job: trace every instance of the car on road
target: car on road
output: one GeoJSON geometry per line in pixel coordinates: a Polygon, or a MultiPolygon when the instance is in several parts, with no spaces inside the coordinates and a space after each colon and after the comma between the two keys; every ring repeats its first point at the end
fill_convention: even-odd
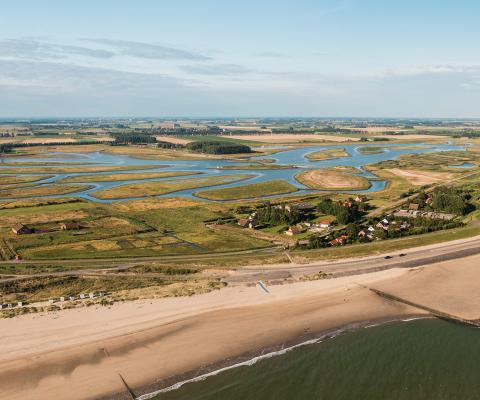
{"type": "Polygon", "coordinates": [[[401,253],[400,255],[399,253],[399,257],[403,257],[407,255],[405,253],[401,253]]]}
{"type": "Polygon", "coordinates": [[[392,256],[388,255],[383,258],[385,259],[391,259],[394,257],[392,256]]]}

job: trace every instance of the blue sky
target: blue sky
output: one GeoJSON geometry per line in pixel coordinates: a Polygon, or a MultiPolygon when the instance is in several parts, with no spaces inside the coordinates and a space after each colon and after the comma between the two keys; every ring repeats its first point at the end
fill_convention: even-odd
{"type": "Polygon", "coordinates": [[[478,50],[480,2],[471,0],[450,1],[298,0],[285,1],[137,0],[1,0],[0,8],[0,117],[70,116],[344,116],[395,117],[480,117],[480,54],[478,50]]]}

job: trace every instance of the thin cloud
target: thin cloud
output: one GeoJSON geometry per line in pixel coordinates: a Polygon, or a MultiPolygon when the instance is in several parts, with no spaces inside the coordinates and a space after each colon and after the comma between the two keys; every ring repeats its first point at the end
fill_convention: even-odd
{"type": "Polygon", "coordinates": [[[102,49],[94,49],[85,47],[52,43],[35,39],[30,38],[26,39],[8,39],[0,41],[0,56],[5,57],[36,59],[59,59],[66,58],[70,55],[77,55],[96,58],[100,58],[104,59],[113,57],[116,53],[102,49]]]}
{"type": "Polygon", "coordinates": [[[80,66],[63,63],[17,60],[0,60],[0,85],[7,86],[23,86],[42,87],[62,91],[97,91],[104,90],[118,92],[134,90],[143,91],[152,91],[183,86],[183,84],[175,78],[167,75],[135,73],[110,69],[80,66]]]}
{"type": "Polygon", "coordinates": [[[234,64],[211,64],[209,65],[185,65],[179,66],[180,69],[191,74],[202,75],[212,75],[210,76],[219,75],[235,75],[246,74],[254,71],[240,65],[234,64]]]}
{"type": "Polygon", "coordinates": [[[149,59],[172,60],[185,60],[204,61],[212,59],[205,55],[196,52],[159,45],[132,41],[119,40],[103,39],[82,39],[85,41],[109,47],[116,50],[117,54],[140,58],[149,59]]]}

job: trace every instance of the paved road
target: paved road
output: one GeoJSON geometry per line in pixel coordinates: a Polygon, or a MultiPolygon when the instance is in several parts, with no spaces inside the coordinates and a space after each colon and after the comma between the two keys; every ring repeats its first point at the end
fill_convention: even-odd
{"type": "MultiPolygon", "coordinates": [[[[411,268],[473,255],[480,254],[480,235],[471,238],[385,253],[378,255],[334,261],[321,261],[304,264],[298,264],[264,265],[256,267],[243,267],[229,273],[225,280],[230,284],[240,284],[262,280],[272,280],[288,278],[297,278],[322,272],[327,273],[331,278],[351,275],[355,275],[395,268],[411,268]]],[[[124,271],[135,266],[168,261],[180,261],[208,259],[239,255],[257,254],[278,254],[281,249],[277,248],[265,248],[267,249],[252,250],[227,253],[204,254],[184,256],[150,257],[129,259],[85,260],[49,260],[40,263],[48,265],[99,265],[99,268],[75,269],[64,271],[12,276],[13,275],[5,275],[1,282],[12,281],[35,277],[78,275],[96,275],[106,273],[113,270],[118,271],[124,271]]],[[[21,264],[39,264],[39,261],[25,260],[17,262],[21,264]]],[[[12,262],[1,262],[7,264],[12,262]]]]}
{"type": "Polygon", "coordinates": [[[243,268],[236,271],[227,278],[228,282],[232,284],[256,281],[261,279],[268,280],[282,279],[291,277],[296,278],[321,272],[327,273],[331,278],[351,275],[355,275],[395,268],[411,268],[474,255],[480,254],[480,235],[472,238],[392,252],[362,258],[334,261],[324,261],[305,264],[296,264],[273,266],[266,266],[251,268],[243,268]]]}

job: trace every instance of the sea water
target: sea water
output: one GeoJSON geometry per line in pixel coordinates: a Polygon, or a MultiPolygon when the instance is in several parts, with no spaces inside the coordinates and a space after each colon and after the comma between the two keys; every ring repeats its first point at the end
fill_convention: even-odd
{"type": "Polygon", "coordinates": [[[178,389],[158,395],[155,399],[162,400],[362,400],[480,400],[480,329],[434,319],[425,319],[413,321],[393,323],[362,329],[314,344],[299,347],[282,355],[262,360],[250,366],[243,366],[226,371],[198,382],[188,383],[178,389]]]}

